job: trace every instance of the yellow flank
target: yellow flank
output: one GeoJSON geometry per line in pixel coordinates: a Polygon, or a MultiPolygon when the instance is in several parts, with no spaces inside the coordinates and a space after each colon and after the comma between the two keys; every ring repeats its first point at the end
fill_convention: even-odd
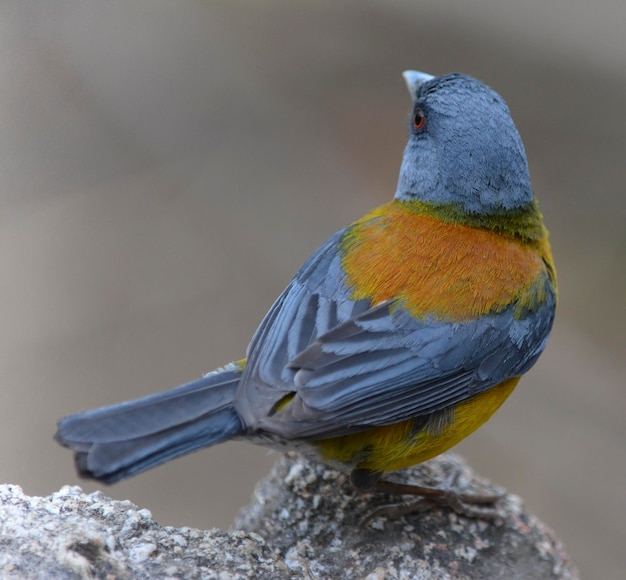
{"type": "Polygon", "coordinates": [[[458,404],[454,408],[449,421],[440,431],[426,428],[414,433],[414,420],[409,420],[398,423],[344,436],[326,439],[314,443],[325,461],[343,463],[352,468],[366,469],[383,472],[397,470],[417,464],[432,458],[448,450],[476,430],[493,415],[515,388],[521,377],[514,377],[484,392],[458,404]]]}
{"type": "Polygon", "coordinates": [[[277,401],[273,406],[268,415],[272,415],[281,411],[292,401],[296,394],[295,392],[290,392],[277,401]]]}
{"type": "Polygon", "coordinates": [[[401,300],[412,314],[419,318],[433,316],[441,320],[456,321],[475,319],[485,314],[502,311],[516,301],[524,308],[543,302],[545,289],[541,274],[546,272],[546,265],[537,247],[500,234],[495,231],[442,221],[435,217],[413,211],[405,204],[393,201],[378,208],[351,226],[343,240],[343,267],[349,284],[353,290],[352,299],[371,299],[374,304],[391,298],[401,300]]]}
{"type": "Polygon", "coordinates": [[[543,226],[544,236],[539,245],[539,253],[547,268],[549,278],[551,281],[558,299],[558,284],[555,266],[550,244],[549,241],[549,235],[547,229],[543,226]]]}
{"type": "Polygon", "coordinates": [[[236,368],[236,372],[243,372],[244,369],[247,361],[247,358],[243,358],[233,362],[236,368]]]}

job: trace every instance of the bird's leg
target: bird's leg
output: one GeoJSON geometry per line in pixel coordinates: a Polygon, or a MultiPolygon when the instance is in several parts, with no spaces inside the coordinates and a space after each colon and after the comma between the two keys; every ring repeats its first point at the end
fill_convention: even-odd
{"type": "Polygon", "coordinates": [[[364,523],[370,522],[372,518],[384,515],[396,518],[412,513],[420,513],[436,507],[447,507],[459,515],[472,518],[494,521],[502,519],[494,506],[504,494],[481,494],[459,493],[453,489],[461,473],[461,469],[454,470],[440,487],[418,486],[380,479],[380,473],[365,469],[354,469],[351,474],[351,481],[354,487],[360,491],[398,495],[408,495],[419,498],[413,501],[382,506],[374,510],[365,518],[364,523]]]}

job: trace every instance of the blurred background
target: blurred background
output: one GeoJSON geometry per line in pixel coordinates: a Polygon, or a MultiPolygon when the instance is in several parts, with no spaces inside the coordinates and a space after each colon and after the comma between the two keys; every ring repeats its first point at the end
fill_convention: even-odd
{"type": "MultiPolygon", "coordinates": [[[[486,81],[506,98],[525,141],[534,185],[553,239],[561,292],[556,328],[547,351],[500,412],[481,430],[457,448],[484,475],[523,497],[528,508],[556,530],[585,577],[623,578],[626,510],[625,380],[624,375],[626,304],[626,69],[625,4],[619,0],[529,0],[515,3],[481,0],[463,4],[445,0],[338,1],[334,2],[109,0],[0,0],[0,439],[0,481],[20,484],[28,494],[47,495],[68,482],[92,491],[101,486],[76,480],[70,454],[51,441],[58,416],[170,388],[241,356],[260,319],[303,261],[328,235],[393,195],[406,132],[405,125],[410,103],[400,72],[410,67],[436,74],[462,70],[486,81]]],[[[181,459],[104,491],[150,509],[160,524],[226,528],[276,457],[262,448],[234,442],[181,459]]]]}

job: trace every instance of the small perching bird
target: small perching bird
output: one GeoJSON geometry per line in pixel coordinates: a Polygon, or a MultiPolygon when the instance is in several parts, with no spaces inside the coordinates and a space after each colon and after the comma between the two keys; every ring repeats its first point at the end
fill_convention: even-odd
{"type": "MultiPolygon", "coordinates": [[[[180,387],[133,401],[72,415],[59,421],[57,441],[74,450],[80,475],[112,483],[198,449],[235,438],[282,449],[297,448],[316,452],[321,460],[350,469],[355,488],[412,493],[408,488],[382,480],[383,474],[428,460],[448,449],[474,431],[496,411],[544,350],[552,325],[556,303],[556,277],[547,234],[532,191],[524,147],[503,98],[482,83],[466,75],[453,74],[437,77],[409,70],[403,73],[414,103],[395,198],[333,235],[310,257],[270,309],[252,339],[245,358],[180,387]]],[[[429,493],[422,488],[413,488],[415,494],[429,493]]]]}

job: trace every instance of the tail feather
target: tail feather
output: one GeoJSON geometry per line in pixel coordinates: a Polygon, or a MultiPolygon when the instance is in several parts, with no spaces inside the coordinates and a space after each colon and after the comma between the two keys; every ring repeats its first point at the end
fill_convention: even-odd
{"type": "Polygon", "coordinates": [[[76,414],[60,420],[55,438],[63,445],[74,450],[76,466],[81,476],[112,483],[133,475],[185,454],[235,437],[243,432],[243,425],[233,405],[236,390],[241,372],[241,366],[230,365],[198,380],[165,392],[121,404],[76,414]]]}

